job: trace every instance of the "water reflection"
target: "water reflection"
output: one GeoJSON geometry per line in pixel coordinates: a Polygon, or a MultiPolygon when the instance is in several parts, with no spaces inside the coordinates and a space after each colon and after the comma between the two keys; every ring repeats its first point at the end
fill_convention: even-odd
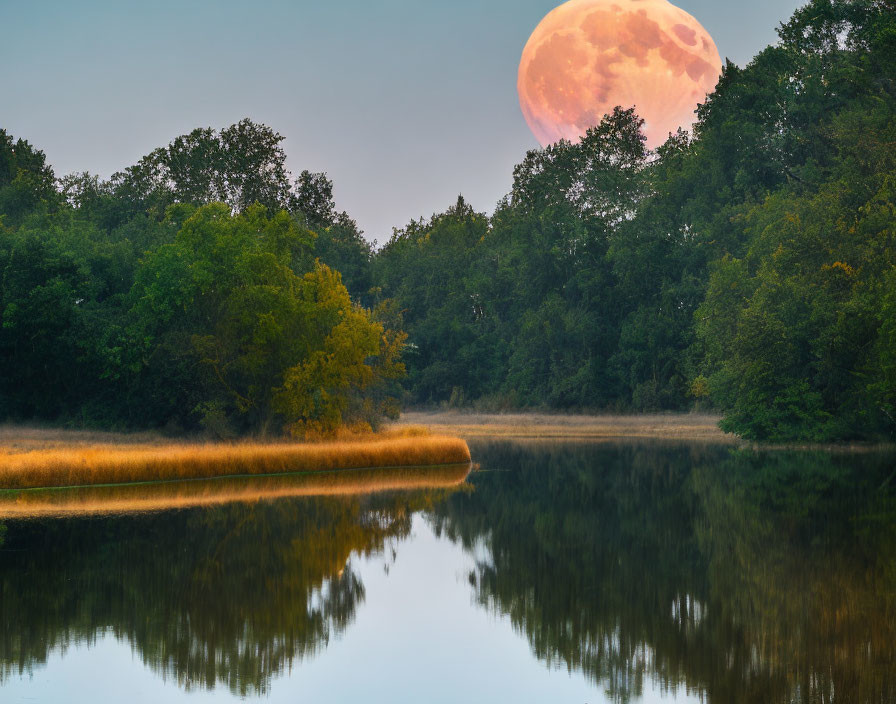
{"type": "Polygon", "coordinates": [[[11,523],[4,548],[0,576],[0,681],[46,662],[51,652],[90,644],[109,630],[133,647],[145,664],[164,677],[173,677],[185,688],[224,686],[241,695],[265,692],[273,677],[324,648],[329,640],[347,628],[364,598],[364,587],[352,567],[351,556],[381,552],[388,543],[408,536],[412,512],[429,507],[444,494],[439,490],[405,494],[228,504],[208,510],[184,510],[138,515],[11,523]]]}
{"type": "Polygon", "coordinates": [[[626,702],[642,694],[647,680],[667,691],[699,693],[711,702],[896,702],[896,498],[892,480],[892,454],[757,453],[724,448],[650,445],[481,444],[470,447],[485,471],[474,475],[475,491],[454,497],[434,510],[434,526],[483,557],[470,579],[480,606],[508,615],[541,661],[585,672],[615,701],[626,702]]]}
{"type": "MultiPolygon", "coordinates": [[[[423,513],[442,540],[454,540],[476,558],[474,571],[446,589],[462,590],[461,606],[506,615],[533,651],[532,669],[548,664],[583,673],[617,702],[628,702],[651,690],[693,694],[711,703],[854,702],[876,704],[896,702],[896,462],[893,454],[758,453],[704,444],[479,443],[470,448],[481,467],[461,488],[372,494],[259,500],[258,486],[229,503],[143,514],[9,521],[0,563],[0,682],[44,663],[50,653],[91,643],[109,632],[130,645],[146,665],[188,689],[225,686],[238,695],[265,693],[277,675],[292,671],[342,633],[346,637],[365,597],[357,556],[390,555],[399,541],[409,540],[412,515],[423,513]]],[[[385,613],[376,648],[401,650],[385,613]]],[[[70,496],[73,505],[93,506],[97,497],[70,496]]],[[[343,494],[349,484],[319,488],[318,493],[343,494]]],[[[454,658],[478,657],[475,646],[454,658]]]]}
{"type": "Polygon", "coordinates": [[[460,485],[471,471],[468,463],[423,467],[396,467],[253,476],[231,476],[209,479],[39,489],[7,490],[0,491],[0,518],[31,518],[134,513],[303,496],[329,496],[366,494],[395,490],[448,488],[460,485]]]}

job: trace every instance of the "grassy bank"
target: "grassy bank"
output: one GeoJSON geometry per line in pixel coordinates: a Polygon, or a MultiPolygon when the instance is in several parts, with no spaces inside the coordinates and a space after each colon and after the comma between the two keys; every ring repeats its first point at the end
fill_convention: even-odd
{"type": "MultiPolygon", "coordinates": [[[[108,437],[105,442],[80,444],[55,440],[42,446],[40,431],[35,431],[30,441],[0,445],[0,489],[21,489],[45,487],[59,487],[198,479],[243,475],[262,475],[364,468],[411,467],[470,462],[469,449],[464,441],[455,437],[431,434],[426,430],[405,428],[381,434],[314,443],[254,442],[227,444],[114,442],[108,437]]],[[[60,431],[47,431],[57,437],[60,431]]]]}
{"type": "Polygon", "coordinates": [[[627,415],[594,415],[527,413],[492,414],[457,411],[417,411],[404,413],[396,428],[418,425],[427,426],[432,432],[457,436],[465,439],[484,438],[529,439],[581,439],[585,440],[618,439],[645,439],[734,443],[737,438],[720,430],[718,424],[721,416],[695,413],[627,415]]]}
{"type": "Polygon", "coordinates": [[[0,491],[0,519],[29,518],[132,513],[306,496],[330,496],[368,494],[384,491],[418,489],[450,489],[462,484],[471,470],[470,462],[430,467],[401,467],[244,477],[226,477],[203,481],[183,481],[79,487],[58,489],[35,489],[0,491]]]}

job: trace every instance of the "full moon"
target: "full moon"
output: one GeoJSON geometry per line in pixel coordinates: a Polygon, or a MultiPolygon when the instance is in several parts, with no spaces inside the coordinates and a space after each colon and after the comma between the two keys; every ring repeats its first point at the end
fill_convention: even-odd
{"type": "Polygon", "coordinates": [[[518,74],[518,90],[521,107],[527,123],[543,147],[563,139],[576,142],[616,106],[634,109],[644,121],[648,148],[656,148],[680,127],[689,128],[695,122],[695,109],[716,86],[721,70],[721,59],[712,38],[694,17],[664,0],[571,0],[551,11],[538,25],[524,48],[518,74]]]}

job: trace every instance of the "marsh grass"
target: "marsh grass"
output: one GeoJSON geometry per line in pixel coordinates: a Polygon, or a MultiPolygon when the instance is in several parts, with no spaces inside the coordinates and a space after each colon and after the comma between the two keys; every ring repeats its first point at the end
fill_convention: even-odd
{"type": "Polygon", "coordinates": [[[244,503],[290,497],[355,495],[400,490],[427,489],[451,489],[462,485],[471,470],[470,462],[457,464],[423,467],[401,467],[244,477],[226,477],[215,479],[77,487],[57,489],[31,489],[12,491],[0,491],[0,519],[30,518],[133,513],[177,509],[240,502],[244,503]]]}
{"type": "Polygon", "coordinates": [[[736,436],[724,433],[718,426],[720,416],[698,413],[622,415],[595,415],[528,413],[485,413],[458,411],[418,411],[404,413],[400,422],[393,427],[400,430],[407,424],[423,424],[435,433],[459,436],[465,439],[473,438],[595,440],[642,439],[721,443],[737,443],[736,436]]]}
{"type": "Polygon", "coordinates": [[[464,441],[454,437],[430,434],[424,429],[411,427],[388,432],[301,443],[289,442],[248,442],[232,444],[172,444],[110,443],[67,446],[63,443],[41,448],[0,446],[0,490],[151,482],[236,476],[328,471],[346,469],[427,466],[470,462],[469,449],[464,441]]]}

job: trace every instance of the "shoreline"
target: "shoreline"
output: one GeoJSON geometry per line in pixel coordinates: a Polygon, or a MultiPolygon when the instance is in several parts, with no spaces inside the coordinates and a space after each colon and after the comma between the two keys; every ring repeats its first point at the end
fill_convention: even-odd
{"type": "Polygon", "coordinates": [[[721,415],[687,413],[675,414],[603,415],[530,413],[484,413],[460,411],[419,410],[403,413],[400,420],[389,426],[396,429],[413,426],[425,426],[435,434],[450,434],[466,440],[494,439],[501,440],[655,440],[741,444],[743,440],[718,428],[721,415]]]}
{"type": "Polygon", "coordinates": [[[801,442],[779,443],[764,443],[745,439],[723,431],[718,426],[721,415],[702,413],[610,414],[569,414],[534,412],[485,413],[459,410],[416,410],[403,413],[399,421],[392,423],[389,427],[399,430],[405,427],[425,426],[435,433],[454,435],[470,442],[498,441],[521,442],[547,442],[686,443],[719,444],[754,452],[817,451],[833,453],[896,452],[896,443],[882,441],[826,443],[801,442]]]}

